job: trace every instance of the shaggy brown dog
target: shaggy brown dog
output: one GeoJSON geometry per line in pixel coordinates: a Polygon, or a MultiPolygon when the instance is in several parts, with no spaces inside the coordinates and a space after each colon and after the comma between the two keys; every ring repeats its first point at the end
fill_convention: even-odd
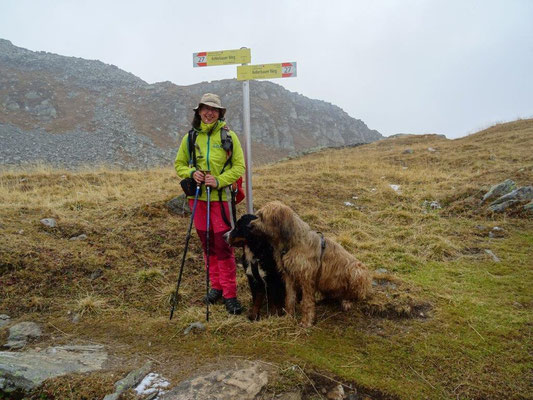
{"type": "Polygon", "coordinates": [[[259,218],[251,222],[252,226],[266,234],[271,240],[277,264],[282,270],[286,285],[286,309],[287,313],[294,315],[298,288],[302,294],[302,326],[309,326],[313,324],[315,316],[315,293],[319,292],[328,298],[341,300],[343,309],[351,308],[351,300],[363,299],[370,293],[371,283],[370,274],[365,266],[338,244],[330,239],[324,238],[318,233],[310,229],[309,225],[300,219],[292,209],[278,201],[268,203],[256,213],[259,218]]]}

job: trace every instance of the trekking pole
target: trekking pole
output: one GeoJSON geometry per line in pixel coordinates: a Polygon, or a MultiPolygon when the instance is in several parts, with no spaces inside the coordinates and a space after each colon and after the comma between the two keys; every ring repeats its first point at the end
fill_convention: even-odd
{"type": "Polygon", "coordinates": [[[206,234],[206,301],[206,321],[209,322],[209,301],[208,297],[209,293],[209,271],[210,267],[209,260],[209,256],[210,250],[209,246],[210,216],[210,203],[211,187],[206,185],[207,199],[207,211],[206,234]]]}
{"type": "Polygon", "coordinates": [[[201,185],[197,184],[193,206],[189,225],[186,237],[185,248],[183,253],[181,265],[178,278],[176,289],[171,301],[170,320],[172,320],[173,315],[178,299],[178,294],[181,282],[188,246],[191,235],[191,232],[198,200],[201,185]]]}

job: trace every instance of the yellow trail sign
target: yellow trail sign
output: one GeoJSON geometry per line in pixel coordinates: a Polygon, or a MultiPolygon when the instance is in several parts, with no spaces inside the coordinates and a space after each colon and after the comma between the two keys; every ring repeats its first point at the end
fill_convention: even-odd
{"type": "Polygon", "coordinates": [[[297,62],[286,62],[284,63],[280,63],[256,65],[246,65],[237,67],[237,79],[240,80],[267,79],[280,78],[297,77],[297,62]]]}
{"type": "Polygon", "coordinates": [[[251,49],[247,48],[235,50],[214,51],[193,53],[193,67],[199,67],[223,65],[240,64],[251,63],[251,49]]]}

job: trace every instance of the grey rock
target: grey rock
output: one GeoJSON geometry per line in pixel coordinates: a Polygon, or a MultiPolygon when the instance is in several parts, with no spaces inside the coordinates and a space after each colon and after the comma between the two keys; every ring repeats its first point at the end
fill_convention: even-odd
{"type": "Polygon", "coordinates": [[[339,384],[334,387],[334,388],[327,392],[326,397],[329,400],[343,400],[345,394],[343,386],[339,384]]]}
{"type": "Polygon", "coordinates": [[[150,371],[152,367],[152,362],[148,362],[140,368],[136,370],[132,371],[124,378],[116,382],[114,386],[115,392],[104,397],[104,400],[117,400],[123,392],[139,384],[142,380],[150,371]]]}
{"type": "Polygon", "coordinates": [[[11,320],[9,316],[5,314],[0,314],[0,328],[1,328],[9,324],[11,320]]]}
{"type": "Polygon", "coordinates": [[[193,322],[195,323],[191,323],[184,331],[184,335],[188,335],[193,329],[201,331],[204,331],[206,328],[204,324],[200,322],[193,322]]]}
{"type": "Polygon", "coordinates": [[[485,249],[485,253],[490,256],[493,260],[495,262],[499,263],[501,261],[491,250],[487,249],[485,249]]]}
{"type": "Polygon", "coordinates": [[[515,204],[519,202],[518,200],[510,200],[502,203],[494,204],[490,205],[488,209],[493,212],[502,212],[504,211],[515,204]]]}
{"type": "Polygon", "coordinates": [[[414,152],[415,151],[411,149],[407,149],[403,151],[403,154],[413,154],[414,152]]]}
{"type": "Polygon", "coordinates": [[[426,149],[430,152],[436,152],[437,150],[435,148],[429,147],[426,149]]]}
{"type": "Polygon", "coordinates": [[[20,109],[20,107],[17,102],[12,102],[8,104],[7,105],[6,107],[8,111],[15,111],[20,109]]]}
{"type": "Polygon", "coordinates": [[[378,273],[384,274],[389,272],[388,271],[388,270],[384,268],[379,268],[375,271],[378,273]]]}
{"type": "Polygon", "coordinates": [[[72,237],[68,240],[75,241],[86,240],[88,238],[86,234],[80,234],[80,235],[73,237],[72,237]]]}
{"type": "Polygon", "coordinates": [[[98,278],[103,275],[103,271],[101,269],[97,269],[97,270],[91,273],[90,278],[92,280],[94,280],[98,278]]]}
{"type": "Polygon", "coordinates": [[[80,373],[101,370],[107,360],[107,354],[102,346],[95,345],[87,346],[63,346],[51,347],[43,351],[31,350],[27,352],[0,352],[0,391],[11,392],[18,390],[29,391],[38,386],[47,379],[72,373],[80,373]]]}
{"type": "Polygon", "coordinates": [[[39,325],[33,322],[21,322],[17,324],[10,327],[9,332],[8,342],[3,346],[13,350],[22,348],[31,340],[36,340],[42,336],[42,331],[39,325]]]}
{"type": "Polygon", "coordinates": [[[504,237],[504,231],[501,227],[495,226],[497,227],[493,227],[489,233],[489,237],[492,238],[499,238],[504,237]]]}
{"type": "Polygon", "coordinates": [[[182,382],[170,391],[162,396],[160,400],[232,400],[236,399],[243,400],[252,400],[268,382],[268,373],[262,369],[258,363],[241,363],[232,368],[228,368],[192,378],[182,382]]]}
{"type": "Polygon", "coordinates": [[[424,208],[428,208],[432,210],[437,210],[442,208],[439,202],[435,200],[433,201],[429,201],[425,200],[422,205],[424,208]]]}
{"type": "Polygon", "coordinates": [[[502,182],[491,187],[490,189],[483,197],[480,204],[483,204],[488,201],[497,198],[510,192],[516,189],[516,183],[510,179],[506,179],[506,180],[502,182]]]}
{"type": "Polygon", "coordinates": [[[528,201],[533,200],[533,186],[525,186],[514,190],[498,198],[498,199],[491,203],[491,206],[493,206],[504,203],[510,201],[528,201]]]}
{"type": "Polygon", "coordinates": [[[166,203],[166,206],[169,212],[173,214],[178,215],[190,214],[192,212],[191,211],[188,204],[187,198],[184,193],[170,200],[166,203]]]}
{"type": "Polygon", "coordinates": [[[57,223],[55,219],[53,218],[45,218],[40,220],[41,224],[42,224],[48,227],[53,228],[57,227],[57,223]]]}
{"type": "Polygon", "coordinates": [[[34,91],[30,91],[26,93],[24,97],[29,100],[35,100],[40,98],[40,96],[34,91]]]}

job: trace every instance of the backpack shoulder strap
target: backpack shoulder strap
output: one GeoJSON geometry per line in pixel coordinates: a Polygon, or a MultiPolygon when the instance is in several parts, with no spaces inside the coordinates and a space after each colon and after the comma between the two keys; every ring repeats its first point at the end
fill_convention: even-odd
{"type": "Polygon", "coordinates": [[[193,166],[197,169],[197,164],[195,148],[195,144],[197,136],[197,132],[193,129],[191,129],[188,133],[188,143],[189,163],[189,167],[193,166]]]}
{"type": "Polygon", "coordinates": [[[227,158],[225,163],[221,171],[221,174],[225,169],[232,161],[233,146],[233,142],[231,137],[230,130],[227,126],[223,126],[220,131],[221,139],[221,143],[223,148],[226,152],[227,154],[227,158]]]}

